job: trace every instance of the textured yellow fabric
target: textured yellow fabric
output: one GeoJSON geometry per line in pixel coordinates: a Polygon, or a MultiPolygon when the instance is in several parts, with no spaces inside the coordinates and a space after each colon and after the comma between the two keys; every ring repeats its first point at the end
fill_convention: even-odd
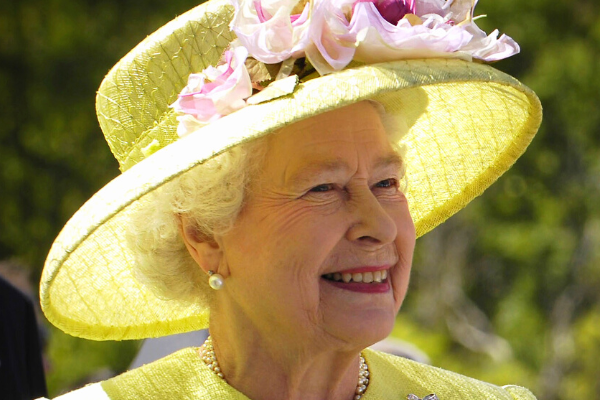
{"type": "Polygon", "coordinates": [[[541,121],[541,105],[533,92],[513,78],[486,65],[447,59],[412,60],[360,66],[300,83],[291,94],[237,111],[182,139],[177,139],[175,116],[169,106],[186,83],[187,75],[216,62],[233,36],[227,27],[233,11],[223,0],[212,0],[186,13],[151,35],[121,60],[106,77],[98,92],[97,109],[102,130],[124,173],[100,190],[68,222],[53,245],[45,265],[40,288],[42,308],[50,322],[72,335],[98,340],[154,337],[207,327],[208,311],[198,306],[160,299],[132,277],[133,256],[123,240],[130,213],[148,204],[144,196],[159,186],[228,148],[267,134],[293,122],[365,99],[374,99],[382,103],[390,115],[402,115],[411,129],[402,141],[408,146],[407,158],[408,199],[418,235],[422,235],[441,223],[481,193],[512,165],[529,144],[541,121]]]}
{"type": "MultiPolygon", "coordinates": [[[[369,385],[363,400],[404,400],[408,394],[413,393],[421,398],[433,392],[442,400],[487,399],[518,400],[535,399],[532,393],[525,388],[514,386],[499,387],[444,370],[371,350],[365,350],[364,354],[371,373],[369,385]]],[[[102,387],[111,400],[154,399],[158,400],[193,399],[234,400],[249,400],[246,396],[227,384],[208,369],[198,356],[197,349],[189,348],[173,354],[163,359],[103,382],[102,387]]]]}

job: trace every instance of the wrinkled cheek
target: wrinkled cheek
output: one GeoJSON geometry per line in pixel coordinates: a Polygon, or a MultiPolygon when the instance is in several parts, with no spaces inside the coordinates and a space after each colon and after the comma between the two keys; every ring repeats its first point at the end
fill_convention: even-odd
{"type": "Polygon", "coordinates": [[[398,312],[403,302],[406,295],[409,284],[410,276],[410,265],[406,265],[400,262],[394,269],[392,276],[392,286],[394,299],[395,311],[398,312]]]}
{"type": "Polygon", "coordinates": [[[278,293],[278,307],[281,307],[282,315],[285,315],[291,325],[304,329],[314,326],[320,322],[319,311],[319,283],[314,274],[314,269],[312,265],[304,264],[303,261],[292,256],[291,259],[281,260],[277,266],[277,270],[271,270],[275,279],[276,290],[278,293]]]}
{"type": "Polygon", "coordinates": [[[410,273],[416,242],[416,233],[415,226],[409,211],[407,203],[401,211],[397,220],[397,227],[398,235],[396,241],[396,245],[401,262],[409,269],[408,273],[410,273]]]}
{"type": "Polygon", "coordinates": [[[302,305],[304,317],[312,326],[317,327],[322,323],[323,319],[323,314],[320,294],[319,285],[318,281],[310,285],[310,288],[306,288],[306,290],[302,292],[303,300],[302,305]]]}
{"type": "Polygon", "coordinates": [[[410,228],[406,233],[401,231],[397,243],[399,261],[393,274],[394,278],[393,284],[395,305],[399,309],[406,295],[409,285],[410,277],[412,268],[412,264],[416,237],[415,239],[414,226],[411,232],[410,228]]]}

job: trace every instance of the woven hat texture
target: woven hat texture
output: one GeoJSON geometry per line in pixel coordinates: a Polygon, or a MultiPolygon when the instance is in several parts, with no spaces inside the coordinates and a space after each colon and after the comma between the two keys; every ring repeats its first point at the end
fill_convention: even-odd
{"type": "Polygon", "coordinates": [[[214,122],[186,137],[178,138],[176,116],[170,106],[186,83],[188,75],[215,64],[234,36],[228,28],[234,9],[222,0],[212,0],[182,15],[148,37],[120,61],[108,74],[97,93],[97,109],[101,127],[123,173],[95,194],[66,224],[52,247],[43,272],[40,292],[43,310],[50,321],[64,331],[73,335],[96,340],[116,340],[154,337],[204,328],[208,323],[208,311],[199,306],[160,299],[132,276],[133,255],[124,240],[129,215],[144,204],[144,196],[170,180],[229,148],[265,135],[293,122],[366,99],[374,99],[382,103],[390,115],[402,115],[411,128],[402,140],[407,146],[408,199],[418,235],[423,235],[455,213],[480,194],[511,166],[527,147],[541,123],[541,106],[535,94],[515,79],[487,65],[452,59],[409,60],[359,66],[300,83],[292,94],[268,102],[246,107],[214,122]]]}

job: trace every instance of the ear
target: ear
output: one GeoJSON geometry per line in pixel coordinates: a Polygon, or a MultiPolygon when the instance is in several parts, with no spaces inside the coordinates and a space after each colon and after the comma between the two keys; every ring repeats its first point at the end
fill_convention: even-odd
{"type": "Polygon", "coordinates": [[[189,253],[202,270],[207,274],[209,270],[223,274],[223,271],[219,272],[219,267],[222,257],[222,250],[220,244],[213,237],[202,234],[191,220],[186,215],[179,215],[179,228],[180,234],[189,253]]]}

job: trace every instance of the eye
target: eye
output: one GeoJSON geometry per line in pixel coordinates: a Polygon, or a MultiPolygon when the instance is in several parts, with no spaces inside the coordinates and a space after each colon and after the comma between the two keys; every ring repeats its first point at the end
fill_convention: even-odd
{"type": "Polygon", "coordinates": [[[395,178],[390,178],[381,181],[375,184],[375,187],[378,188],[397,188],[398,186],[398,180],[395,178]]]}
{"type": "Polygon", "coordinates": [[[322,193],[327,192],[334,189],[333,184],[322,184],[317,186],[316,186],[309,190],[309,192],[318,193],[322,193]]]}

